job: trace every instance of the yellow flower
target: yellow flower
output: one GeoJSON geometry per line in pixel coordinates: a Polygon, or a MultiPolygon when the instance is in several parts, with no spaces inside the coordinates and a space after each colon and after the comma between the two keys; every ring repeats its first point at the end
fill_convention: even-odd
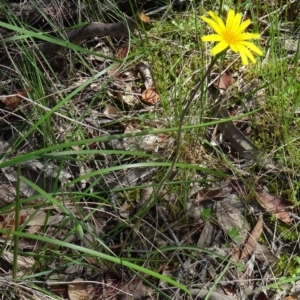
{"type": "Polygon", "coordinates": [[[246,21],[242,22],[242,15],[239,13],[235,13],[234,10],[229,10],[226,22],[226,26],[220,17],[219,18],[215,12],[209,11],[208,14],[211,18],[206,17],[202,16],[201,19],[207,23],[215,32],[216,34],[207,35],[202,37],[202,42],[220,42],[211,50],[211,54],[215,56],[223,51],[229,47],[235,52],[240,54],[242,61],[244,65],[248,65],[248,57],[253,63],[257,63],[253,55],[249,50],[249,49],[261,56],[263,55],[262,51],[256,46],[252,43],[246,40],[255,39],[259,39],[260,35],[257,33],[250,33],[244,32],[247,27],[252,23],[248,18],[246,21]]]}

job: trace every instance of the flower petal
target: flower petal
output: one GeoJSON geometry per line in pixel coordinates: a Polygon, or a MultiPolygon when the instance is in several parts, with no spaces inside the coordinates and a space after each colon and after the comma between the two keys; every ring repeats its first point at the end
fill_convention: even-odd
{"type": "Polygon", "coordinates": [[[218,25],[222,32],[223,31],[225,30],[225,25],[223,21],[215,12],[211,11],[208,12],[208,13],[218,25]]]}
{"type": "Polygon", "coordinates": [[[244,49],[246,56],[247,54],[248,59],[249,57],[251,61],[255,64],[256,62],[256,60],[252,53],[246,48],[244,49]]]}
{"type": "Polygon", "coordinates": [[[247,21],[242,22],[239,26],[237,32],[236,30],[236,34],[240,34],[245,31],[246,28],[252,23],[250,19],[245,20],[247,21]]]}
{"type": "Polygon", "coordinates": [[[256,62],[256,60],[252,54],[246,47],[242,45],[238,45],[237,47],[242,58],[243,63],[244,63],[243,56],[245,56],[244,58],[244,60],[246,56],[246,58],[247,64],[244,66],[248,65],[248,60],[247,58],[249,57],[251,61],[255,64],[256,62]]]}
{"type": "Polygon", "coordinates": [[[228,13],[227,19],[226,22],[226,27],[227,29],[232,27],[234,20],[235,14],[234,10],[230,9],[228,13]]]}
{"type": "Polygon", "coordinates": [[[228,43],[227,43],[223,41],[220,42],[214,47],[213,48],[211,51],[211,54],[214,56],[220,53],[225,50],[229,46],[228,43]]]}
{"type": "Polygon", "coordinates": [[[237,53],[239,51],[235,44],[230,44],[230,47],[233,52],[237,53]]]}
{"type": "Polygon", "coordinates": [[[231,31],[236,32],[237,32],[238,28],[239,29],[242,18],[242,14],[238,13],[237,13],[234,18],[233,23],[231,29],[231,31]]]}
{"type": "Polygon", "coordinates": [[[240,40],[244,40],[255,39],[259,39],[260,37],[261,36],[257,33],[242,33],[240,36],[240,40]]]}
{"type": "Polygon", "coordinates": [[[246,55],[243,51],[241,53],[239,50],[239,53],[241,57],[243,65],[246,66],[248,65],[248,59],[246,55]]]}
{"type": "Polygon", "coordinates": [[[212,34],[210,35],[202,36],[201,38],[203,42],[217,42],[225,40],[222,38],[223,37],[217,34],[212,34]]]}
{"type": "Polygon", "coordinates": [[[221,34],[221,30],[217,23],[213,20],[209,18],[203,16],[199,17],[208,24],[217,34],[221,34]]]}
{"type": "Polygon", "coordinates": [[[238,43],[245,46],[257,54],[261,56],[263,55],[263,53],[257,46],[250,42],[244,41],[238,43]]]}

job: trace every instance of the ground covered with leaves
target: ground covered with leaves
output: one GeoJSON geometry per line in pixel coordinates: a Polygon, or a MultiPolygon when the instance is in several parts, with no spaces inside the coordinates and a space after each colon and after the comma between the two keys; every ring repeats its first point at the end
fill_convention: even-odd
{"type": "Polygon", "coordinates": [[[29,1],[0,1],[1,61],[0,68],[0,299],[208,299],[212,300],[245,299],[298,299],[300,272],[299,238],[300,150],[299,144],[300,120],[300,7],[298,1],[204,1],[135,1],[125,0],[103,1],[82,1],[33,0],[29,1]],[[244,66],[238,51],[225,50],[212,65],[211,43],[203,43],[202,37],[213,33],[205,20],[212,10],[224,21],[232,9],[241,14],[243,20],[251,19],[252,23],[245,31],[261,35],[253,43],[263,53],[244,66]]]}

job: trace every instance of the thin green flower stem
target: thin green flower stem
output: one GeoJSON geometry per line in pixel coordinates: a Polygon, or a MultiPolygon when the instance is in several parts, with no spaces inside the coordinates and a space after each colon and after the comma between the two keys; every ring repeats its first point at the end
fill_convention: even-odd
{"type": "Polygon", "coordinates": [[[219,12],[219,16],[221,16],[223,8],[223,0],[220,0],[219,12]]]}
{"type": "Polygon", "coordinates": [[[200,81],[196,86],[187,102],[185,107],[181,115],[178,126],[178,132],[176,141],[177,143],[175,151],[174,159],[171,164],[162,180],[160,182],[154,194],[154,199],[156,199],[160,192],[165,182],[169,177],[169,176],[175,165],[178,159],[180,150],[180,146],[182,130],[184,117],[188,114],[189,109],[194,100],[195,100],[198,93],[205,82],[205,81],[210,74],[212,70],[213,67],[222,53],[220,53],[212,58],[211,62],[208,67],[205,73],[200,81]]]}
{"type": "MultiPolygon", "coordinates": [[[[18,174],[17,178],[16,189],[16,194],[15,211],[15,215],[14,230],[17,231],[19,230],[19,225],[20,205],[20,184],[21,180],[20,176],[21,170],[21,164],[18,164],[18,169],[17,174],[18,174]]],[[[18,264],[18,254],[19,236],[14,235],[13,239],[14,241],[13,261],[13,263],[12,278],[15,280],[17,278],[18,264]]]]}

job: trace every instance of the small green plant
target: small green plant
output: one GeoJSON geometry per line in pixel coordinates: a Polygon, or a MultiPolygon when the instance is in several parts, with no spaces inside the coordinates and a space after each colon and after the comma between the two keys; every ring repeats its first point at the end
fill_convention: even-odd
{"type": "Polygon", "coordinates": [[[282,274],[286,275],[285,276],[285,278],[292,278],[299,277],[300,273],[300,257],[298,256],[291,257],[289,254],[282,254],[278,262],[276,264],[274,270],[276,270],[275,273],[282,274]]]}
{"type": "Polygon", "coordinates": [[[201,213],[201,217],[205,220],[211,219],[209,218],[212,216],[212,212],[211,208],[204,208],[202,212],[201,213]]]}
{"type": "Polygon", "coordinates": [[[243,237],[241,235],[239,231],[236,227],[233,227],[233,228],[227,231],[226,232],[230,238],[236,242],[238,244],[239,244],[243,241],[243,237]]]}

